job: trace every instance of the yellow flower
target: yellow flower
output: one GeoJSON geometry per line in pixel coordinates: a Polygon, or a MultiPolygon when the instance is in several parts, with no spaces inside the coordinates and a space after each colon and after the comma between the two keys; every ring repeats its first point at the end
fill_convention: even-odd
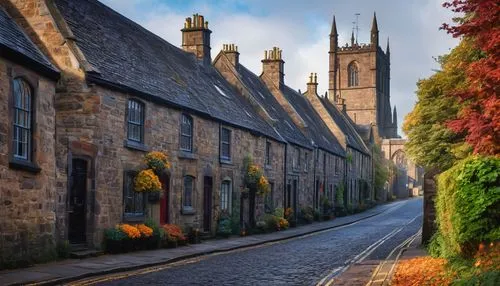
{"type": "Polygon", "coordinates": [[[161,191],[162,187],[158,177],[151,168],[140,172],[136,177],[134,181],[135,191],[140,192],[150,192],[161,191]]]}

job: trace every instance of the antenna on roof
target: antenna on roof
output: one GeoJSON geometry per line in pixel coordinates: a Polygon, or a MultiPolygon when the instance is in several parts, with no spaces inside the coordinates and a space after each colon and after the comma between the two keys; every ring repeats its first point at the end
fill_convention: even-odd
{"type": "Polygon", "coordinates": [[[353,22],[353,33],[355,29],[356,33],[356,44],[358,44],[359,24],[358,26],[360,13],[355,13],[355,22],[353,22]]]}

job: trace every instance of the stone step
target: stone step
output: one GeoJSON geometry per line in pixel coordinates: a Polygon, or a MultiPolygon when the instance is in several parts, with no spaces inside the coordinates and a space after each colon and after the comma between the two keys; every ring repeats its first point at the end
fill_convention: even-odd
{"type": "Polygon", "coordinates": [[[71,251],[70,254],[70,258],[82,259],[91,257],[95,257],[99,256],[103,254],[103,251],[92,249],[83,249],[85,250],[71,251]]]}
{"type": "Polygon", "coordinates": [[[206,240],[214,238],[214,236],[209,232],[200,232],[200,239],[205,240],[206,240]]]}

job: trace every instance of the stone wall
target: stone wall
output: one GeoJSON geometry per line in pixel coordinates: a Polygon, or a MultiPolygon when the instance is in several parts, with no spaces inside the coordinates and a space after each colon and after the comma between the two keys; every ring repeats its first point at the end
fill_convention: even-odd
{"type": "Polygon", "coordinates": [[[57,199],[55,192],[55,153],[54,149],[55,127],[55,113],[54,104],[55,82],[25,68],[0,57],[0,185],[0,266],[4,264],[11,264],[19,260],[29,261],[42,259],[48,255],[53,255],[55,244],[54,236],[55,232],[55,214],[54,210],[57,199]],[[13,80],[20,76],[29,83],[34,92],[33,97],[33,162],[42,170],[38,172],[15,168],[10,165],[12,153],[13,123],[12,107],[13,93],[13,80]]]}

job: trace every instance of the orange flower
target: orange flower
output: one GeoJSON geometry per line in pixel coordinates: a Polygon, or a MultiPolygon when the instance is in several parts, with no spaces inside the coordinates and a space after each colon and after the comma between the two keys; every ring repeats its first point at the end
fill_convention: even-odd
{"type": "Polygon", "coordinates": [[[177,241],[182,241],[186,240],[186,239],[181,229],[178,225],[172,224],[166,224],[164,225],[163,226],[163,230],[164,229],[167,236],[168,240],[177,241]]]}
{"type": "Polygon", "coordinates": [[[155,171],[160,171],[164,169],[169,169],[170,167],[170,163],[168,160],[168,155],[165,153],[157,151],[152,151],[147,154],[144,159],[145,163],[152,169],[155,171]]]}
{"type": "Polygon", "coordinates": [[[136,227],[140,232],[143,238],[144,237],[151,237],[153,234],[153,229],[143,224],[138,224],[140,225],[136,225],[136,227]]]}
{"type": "Polygon", "coordinates": [[[127,224],[120,224],[118,227],[121,231],[127,235],[127,237],[131,238],[132,239],[140,238],[141,236],[141,234],[139,230],[135,227],[131,225],[127,224]]]}

